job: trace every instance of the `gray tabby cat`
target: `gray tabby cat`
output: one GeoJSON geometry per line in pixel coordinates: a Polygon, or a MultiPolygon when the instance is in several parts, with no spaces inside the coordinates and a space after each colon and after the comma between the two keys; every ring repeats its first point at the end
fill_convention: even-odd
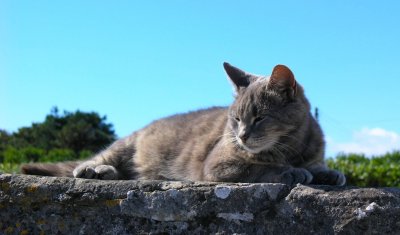
{"type": "Polygon", "coordinates": [[[235,100],[230,107],[216,107],[173,116],[156,121],[131,135],[115,142],[108,148],[86,161],[52,164],[29,164],[22,167],[22,172],[28,174],[63,176],[72,176],[78,178],[90,178],[111,180],[120,179],[138,179],[243,182],[272,182],[293,185],[298,183],[307,184],[345,185],[345,176],[340,172],[328,169],[324,161],[324,143],[322,131],[310,113],[310,105],[304,94],[303,88],[297,83],[291,70],[283,65],[278,65],[274,68],[270,77],[257,76],[245,72],[224,62],[224,68],[236,91],[235,100]]]}

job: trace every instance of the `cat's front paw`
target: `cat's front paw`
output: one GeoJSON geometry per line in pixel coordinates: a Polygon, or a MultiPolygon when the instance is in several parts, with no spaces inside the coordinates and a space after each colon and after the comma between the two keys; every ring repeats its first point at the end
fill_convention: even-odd
{"type": "Polygon", "coordinates": [[[299,183],[302,184],[307,184],[311,183],[313,179],[313,175],[307,170],[302,168],[292,168],[282,173],[281,177],[282,181],[282,183],[290,185],[295,185],[299,183]]]}
{"type": "Polygon", "coordinates": [[[325,171],[321,171],[314,173],[314,177],[312,183],[313,184],[332,185],[343,186],[346,182],[346,178],[343,173],[340,172],[335,170],[323,170],[325,171]]]}
{"type": "Polygon", "coordinates": [[[114,166],[108,165],[96,165],[90,162],[87,163],[84,163],[78,166],[74,169],[73,174],[74,178],[98,179],[105,180],[114,180],[118,179],[118,173],[114,166]]]}

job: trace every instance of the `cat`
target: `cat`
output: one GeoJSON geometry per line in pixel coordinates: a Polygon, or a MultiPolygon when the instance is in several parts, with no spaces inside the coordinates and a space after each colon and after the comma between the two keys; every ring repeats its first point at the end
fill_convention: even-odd
{"type": "Polygon", "coordinates": [[[149,180],[184,180],[193,181],[282,183],[290,185],[300,184],[313,184],[344,185],[346,181],[345,177],[341,172],[328,169],[324,161],[324,151],[325,145],[322,130],[310,112],[310,105],[301,86],[296,80],[291,70],[282,64],[274,67],[271,76],[259,76],[248,73],[225,62],[223,66],[235,90],[235,99],[230,107],[216,107],[172,116],[158,120],[126,137],[118,140],[109,147],[87,161],[50,164],[29,164],[22,166],[22,173],[29,174],[63,176],[82,178],[111,180],[124,179],[149,180]]]}

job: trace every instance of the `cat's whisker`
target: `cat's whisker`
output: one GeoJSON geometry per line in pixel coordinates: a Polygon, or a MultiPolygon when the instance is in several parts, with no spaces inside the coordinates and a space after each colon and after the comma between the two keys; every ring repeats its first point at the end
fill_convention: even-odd
{"type": "Polygon", "coordinates": [[[220,139],[227,136],[230,137],[234,136],[234,135],[233,131],[228,131],[228,132],[221,135],[216,138],[219,139],[220,139]]]}
{"type": "Polygon", "coordinates": [[[232,144],[236,145],[237,143],[236,138],[234,137],[226,137],[228,138],[223,138],[221,144],[224,145],[228,144],[232,144]]]}
{"type": "Polygon", "coordinates": [[[297,155],[301,154],[300,153],[300,152],[291,146],[287,144],[280,142],[276,142],[275,145],[278,145],[276,146],[284,148],[284,150],[289,152],[289,153],[291,152],[297,155]]]}
{"type": "Polygon", "coordinates": [[[221,135],[217,137],[217,140],[221,141],[221,145],[234,144],[234,145],[238,144],[236,142],[236,138],[234,132],[231,130],[229,131],[228,132],[221,135]]]}
{"type": "Polygon", "coordinates": [[[285,137],[294,141],[298,144],[302,146],[303,147],[308,148],[309,146],[305,144],[299,139],[293,136],[287,134],[283,134],[285,135],[282,135],[282,137],[285,137]]]}

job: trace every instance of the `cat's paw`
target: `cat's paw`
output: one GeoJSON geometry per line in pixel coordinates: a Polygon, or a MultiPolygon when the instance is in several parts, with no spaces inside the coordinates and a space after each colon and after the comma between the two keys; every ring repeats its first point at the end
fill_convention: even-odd
{"type": "Polygon", "coordinates": [[[302,184],[307,184],[311,183],[313,179],[313,175],[307,170],[302,168],[292,168],[282,173],[281,177],[283,183],[290,185],[295,185],[299,183],[302,184]]]}
{"type": "Polygon", "coordinates": [[[83,163],[75,168],[73,172],[73,176],[76,178],[96,179],[107,180],[114,180],[118,179],[118,173],[114,166],[108,165],[96,165],[89,163],[83,163]]]}
{"type": "Polygon", "coordinates": [[[346,182],[346,178],[343,173],[340,172],[335,170],[323,170],[325,171],[321,171],[314,173],[314,177],[312,183],[313,184],[332,185],[343,186],[346,182]]]}

